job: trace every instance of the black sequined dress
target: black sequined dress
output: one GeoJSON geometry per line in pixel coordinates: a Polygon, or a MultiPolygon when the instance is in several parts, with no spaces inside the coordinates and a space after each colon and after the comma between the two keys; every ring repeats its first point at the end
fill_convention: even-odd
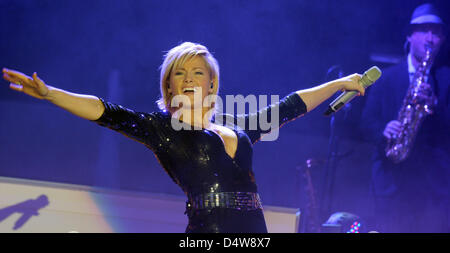
{"type": "MultiPolygon", "coordinates": [[[[252,145],[257,142],[266,131],[262,131],[259,127],[255,130],[244,130],[236,126],[240,119],[245,121],[248,129],[250,121],[254,119],[258,120],[265,112],[269,121],[274,108],[279,110],[279,126],[302,115],[306,112],[306,105],[295,92],[276,103],[260,110],[256,113],[241,115],[232,118],[235,126],[229,127],[236,133],[238,142],[234,159],[226,153],[223,142],[217,133],[206,129],[196,130],[175,130],[171,124],[171,114],[166,111],[158,111],[150,113],[135,112],[122,106],[101,100],[105,106],[105,110],[102,116],[93,122],[119,132],[143,144],[153,151],[162,166],[176,184],[180,186],[188,198],[197,194],[221,192],[243,192],[256,193],[257,189],[252,168],[252,145]]],[[[266,226],[262,210],[239,210],[228,208],[194,209],[187,207],[186,212],[189,218],[189,223],[185,232],[267,232],[266,226]]],[[[216,115],[215,122],[228,122],[229,116],[225,115],[216,115]]]]}

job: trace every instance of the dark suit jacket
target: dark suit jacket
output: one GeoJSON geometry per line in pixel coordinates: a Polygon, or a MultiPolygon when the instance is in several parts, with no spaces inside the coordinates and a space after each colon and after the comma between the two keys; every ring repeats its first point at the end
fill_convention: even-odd
{"type": "Polygon", "coordinates": [[[438,67],[431,70],[429,82],[432,86],[438,98],[438,104],[433,113],[425,119],[419,131],[413,148],[408,158],[399,164],[394,164],[385,158],[386,141],[383,135],[384,128],[388,122],[397,118],[409,85],[409,78],[406,58],[400,63],[385,69],[380,79],[371,87],[367,91],[367,99],[362,116],[362,131],[366,134],[367,140],[374,144],[375,149],[372,157],[373,161],[372,170],[372,191],[377,196],[389,196],[399,192],[410,194],[424,194],[432,193],[445,198],[449,198],[450,188],[450,71],[449,67],[438,67]]]}

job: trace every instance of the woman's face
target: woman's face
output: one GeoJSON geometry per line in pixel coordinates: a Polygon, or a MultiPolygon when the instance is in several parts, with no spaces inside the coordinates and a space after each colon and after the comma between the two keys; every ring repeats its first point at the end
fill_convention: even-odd
{"type": "Polygon", "coordinates": [[[212,94],[213,90],[211,87],[212,82],[211,75],[203,57],[199,56],[194,56],[186,61],[182,66],[178,66],[178,68],[172,70],[169,79],[169,85],[168,92],[172,94],[172,97],[179,95],[185,96],[181,99],[189,99],[192,108],[192,104],[196,108],[202,108],[203,102],[207,95],[212,94]]]}

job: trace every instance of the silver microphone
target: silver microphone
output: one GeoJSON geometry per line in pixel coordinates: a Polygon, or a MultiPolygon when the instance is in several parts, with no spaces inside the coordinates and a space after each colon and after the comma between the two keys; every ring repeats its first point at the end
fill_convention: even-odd
{"type": "MultiPolygon", "coordinates": [[[[350,102],[356,96],[358,92],[356,91],[345,91],[338,97],[332,102],[330,104],[327,110],[323,115],[328,116],[333,113],[336,112],[341,109],[344,105],[350,102]]],[[[380,77],[382,72],[381,71],[377,66],[373,66],[363,74],[363,75],[359,81],[359,84],[363,86],[364,88],[365,89],[371,85],[380,77]]]]}

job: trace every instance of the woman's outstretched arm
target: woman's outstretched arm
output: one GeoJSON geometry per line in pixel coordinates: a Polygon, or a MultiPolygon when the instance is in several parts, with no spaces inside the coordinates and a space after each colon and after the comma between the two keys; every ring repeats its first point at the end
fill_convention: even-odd
{"type": "Polygon", "coordinates": [[[4,68],[3,69],[3,78],[11,83],[10,88],[16,91],[21,92],[36,98],[49,101],[54,104],[82,118],[89,120],[97,120],[103,113],[105,109],[104,105],[96,96],[77,94],[53,87],[48,85],[38,77],[36,73],[33,73],[32,78],[20,72],[4,68]]]}
{"type": "Polygon", "coordinates": [[[344,91],[349,90],[354,91],[358,91],[362,95],[364,95],[365,91],[363,87],[359,82],[361,75],[357,74],[353,74],[348,76],[328,82],[324,84],[311,88],[297,91],[295,92],[299,95],[306,105],[308,112],[314,109],[324,101],[340,90],[344,91]]]}

